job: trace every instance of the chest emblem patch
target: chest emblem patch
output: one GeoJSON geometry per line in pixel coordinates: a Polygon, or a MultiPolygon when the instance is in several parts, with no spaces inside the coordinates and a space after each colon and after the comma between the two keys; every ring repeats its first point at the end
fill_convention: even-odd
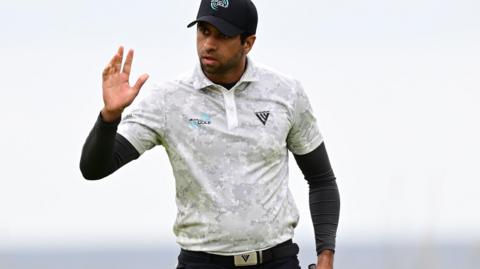
{"type": "Polygon", "coordinates": [[[196,129],[203,125],[211,124],[211,116],[206,113],[202,113],[200,119],[197,118],[193,118],[189,119],[189,123],[190,127],[196,129]]]}
{"type": "Polygon", "coordinates": [[[255,112],[255,114],[260,121],[261,121],[263,125],[266,125],[270,112],[268,111],[262,111],[260,112],[255,112]]]}

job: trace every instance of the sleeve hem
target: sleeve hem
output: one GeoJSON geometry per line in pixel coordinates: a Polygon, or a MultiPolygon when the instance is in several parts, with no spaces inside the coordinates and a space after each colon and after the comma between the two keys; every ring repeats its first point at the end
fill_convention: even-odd
{"type": "Polygon", "coordinates": [[[141,142],[136,139],[136,138],[129,135],[128,133],[122,132],[122,130],[119,130],[117,133],[124,137],[137,151],[140,154],[138,155],[142,155],[147,149],[144,148],[141,142]]]}
{"type": "Polygon", "coordinates": [[[334,245],[328,244],[330,245],[326,245],[319,248],[317,248],[317,255],[318,257],[321,253],[322,252],[325,250],[331,250],[334,254],[335,252],[335,245],[334,245]]]}
{"type": "Polygon", "coordinates": [[[311,142],[307,145],[303,147],[297,148],[290,148],[290,150],[293,154],[298,155],[304,155],[310,153],[323,143],[323,138],[319,133],[315,138],[311,140],[311,142]]]}
{"type": "Polygon", "coordinates": [[[100,112],[97,118],[97,120],[96,125],[100,128],[112,129],[116,129],[118,126],[121,120],[120,118],[112,122],[105,122],[102,117],[100,112]]]}

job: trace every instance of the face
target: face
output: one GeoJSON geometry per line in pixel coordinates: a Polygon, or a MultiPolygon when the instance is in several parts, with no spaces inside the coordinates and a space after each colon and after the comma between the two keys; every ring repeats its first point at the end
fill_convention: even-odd
{"type": "Polygon", "coordinates": [[[253,44],[254,37],[253,36],[243,44],[240,42],[240,35],[232,37],[227,36],[218,31],[213,25],[203,22],[199,22],[197,25],[197,51],[202,68],[203,71],[211,78],[219,77],[240,72],[242,75],[246,56],[253,44]]]}

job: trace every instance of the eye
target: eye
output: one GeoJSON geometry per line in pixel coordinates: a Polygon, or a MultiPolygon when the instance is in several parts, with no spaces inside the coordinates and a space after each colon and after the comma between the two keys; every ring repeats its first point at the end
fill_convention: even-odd
{"type": "Polygon", "coordinates": [[[208,35],[210,32],[207,27],[205,27],[201,25],[198,26],[198,31],[205,35],[208,35]]]}
{"type": "Polygon", "coordinates": [[[221,34],[221,38],[225,40],[228,40],[233,38],[230,36],[226,36],[228,35],[221,34]]]}

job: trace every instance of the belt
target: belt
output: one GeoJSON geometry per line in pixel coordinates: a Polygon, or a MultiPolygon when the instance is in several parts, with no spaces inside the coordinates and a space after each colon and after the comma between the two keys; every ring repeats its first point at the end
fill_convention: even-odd
{"type": "Polygon", "coordinates": [[[291,239],[280,244],[268,249],[260,251],[254,251],[236,255],[229,256],[217,255],[204,252],[192,251],[181,249],[179,259],[180,261],[205,262],[231,267],[239,267],[257,265],[267,263],[273,260],[297,255],[299,251],[298,245],[292,242],[291,239]]]}

